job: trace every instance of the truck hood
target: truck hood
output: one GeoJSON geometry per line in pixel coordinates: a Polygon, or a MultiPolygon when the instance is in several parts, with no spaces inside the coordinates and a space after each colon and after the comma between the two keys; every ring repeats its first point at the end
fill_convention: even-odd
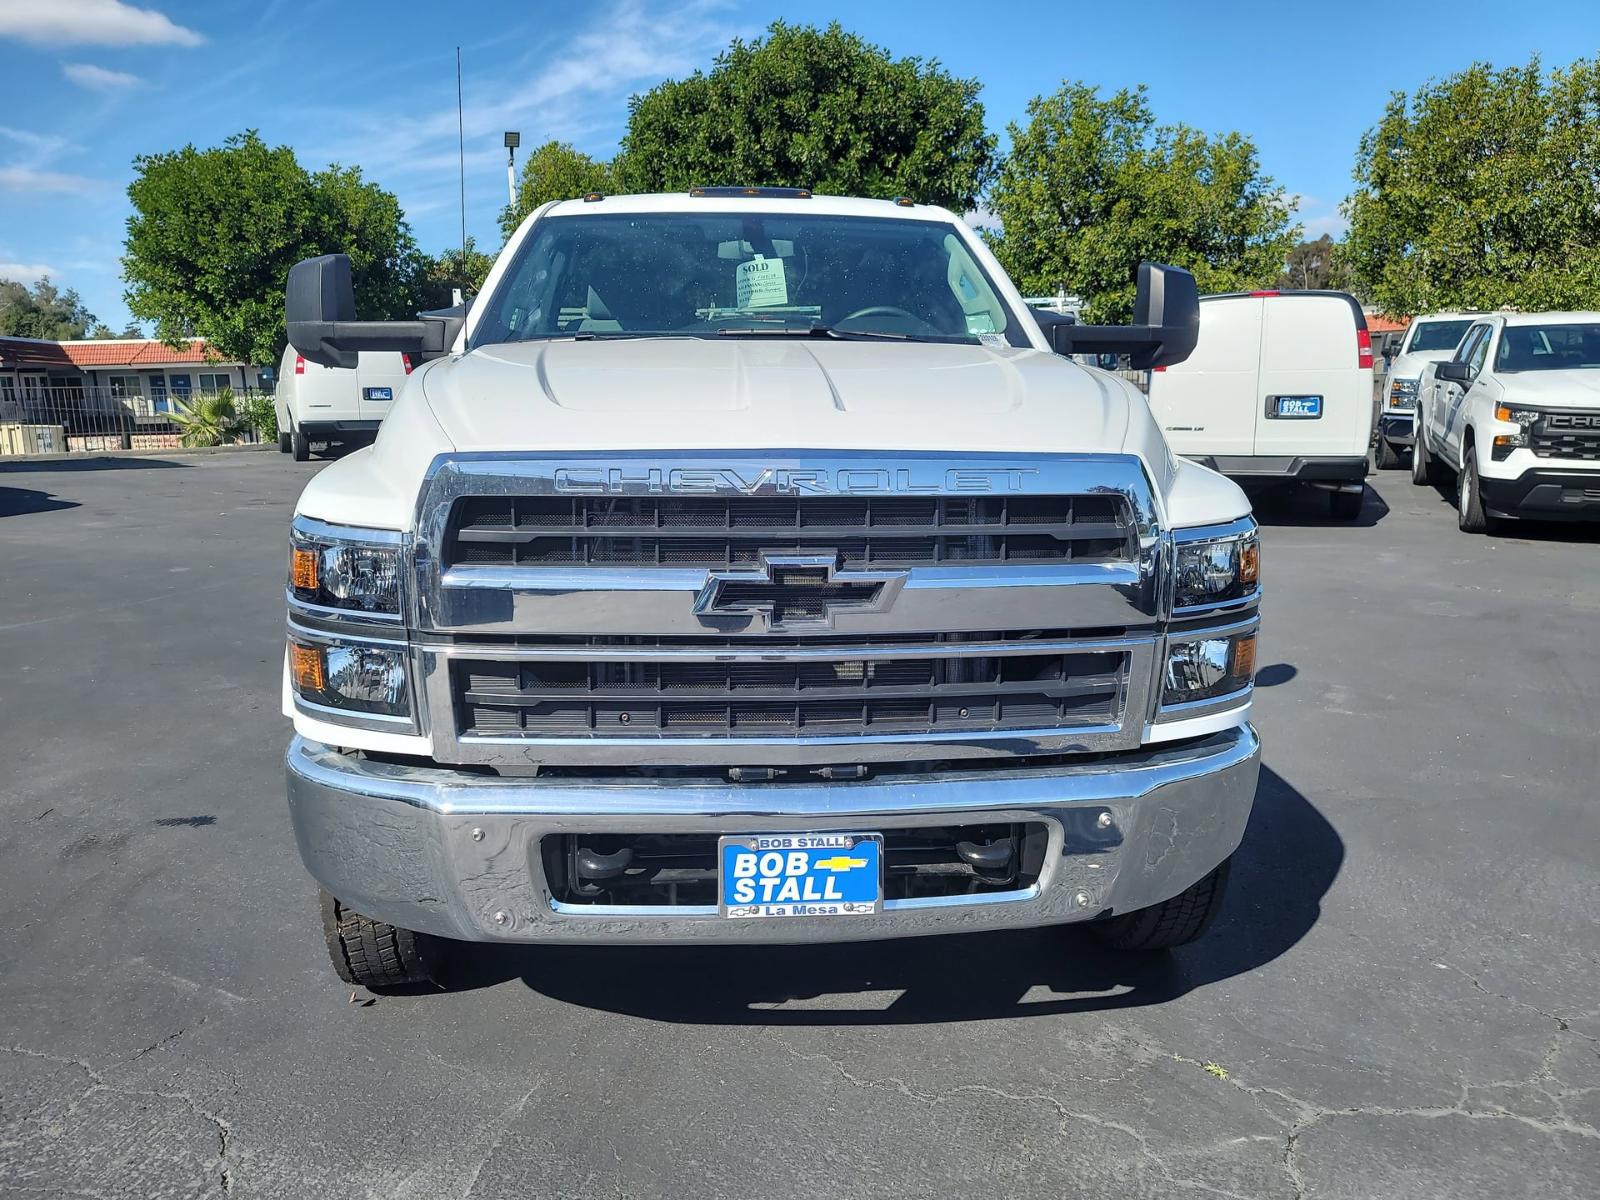
{"type": "Polygon", "coordinates": [[[1145,447],[1126,448],[1130,403],[1137,403],[1121,382],[1051,354],[1025,348],[764,338],[548,341],[491,345],[429,370],[423,382],[428,403],[445,435],[459,451],[543,451],[765,449],[869,449],[1082,452],[1141,452],[1145,447]]]}
{"type": "Polygon", "coordinates": [[[1452,357],[1454,353],[1453,349],[1442,349],[1435,351],[1414,351],[1394,357],[1389,366],[1387,378],[1392,379],[1414,379],[1419,377],[1428,364],[1443,361],[1452,357]]]}
{"type": "Polygon", "coordinates": [[[1498,373],[1494,376],[1504,390],[1504,397],[1507,403],[1524,403],[1545,408],[1600,408],[1600,368],[1579,368],[1566,370],[1544,370],[1498,373]]]}

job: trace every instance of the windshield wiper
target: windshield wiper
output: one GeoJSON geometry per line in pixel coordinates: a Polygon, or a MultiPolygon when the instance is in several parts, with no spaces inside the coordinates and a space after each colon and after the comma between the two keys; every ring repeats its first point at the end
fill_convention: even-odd
{"type": "Polygon", "coordinates": [[[841,330],[820,324],[805,327],[781,325],[746,327],[726,327],[718,330],[718,336],[751,336],[824,337],[842,340],[869,340],[916,341],[921,340],[910,335],[875,331],[855,331],[841,330]]]}

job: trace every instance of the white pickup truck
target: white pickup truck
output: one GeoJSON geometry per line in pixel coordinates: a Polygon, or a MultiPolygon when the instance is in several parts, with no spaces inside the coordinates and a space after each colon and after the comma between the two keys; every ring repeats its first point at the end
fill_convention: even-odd
{"type": "Polygon", "coordinates": [[[1383,387],[1375,451],[1375,463],[1380,470],[1402,467],[1404,450],[1413,445],[1416,402],[1420,379],[1428,366],[1451,357],[1474,318],[1471,314],[1437,313],[1418,317],[1408,326],[1397,353],[1389,363],[1383,387]]]}
{"type": "Polygon", "coordinates": [[[1417,432],[1412,475],[1414,483],[1442,485],[1453,472],[1457,492],[1458,522],[1463,532],[1490,532],[1503,519],[1600,520],[1600,312],[1494,313],[1474,319],[1451,358],[1425,367],[1418,390],[1417,432]]]}
{"type": "Polygon", "coordinates": [[[377,988],[429,977],[452,942],[825,942],[1084,922],[1112,946],[1152,950],[1193,940],[1215,915],[1256,792],[1259,746],[1250,724],[1261,560],[1248,500],[1227,478],[1173,456],[1133,387],[1065,355],[1125,352],[1142,368],[1182,360],[1198,337],[1198,297],[1187,272],[1144,265],[1133,327],[1079,326],[1029,311],[984,244],[951,212],[908,202],[826,198],[795,190],[707,188],[672,196],[594,197],[542,206],[506,244],[469,316],[391,323],[355,321],[347,258],[327,256],[298,264],[288,279],[288,338],[307,360],[346,366],[357,351],[406,351],[418,362],[373,445],[327,467],[303,491],[290,537],[284,707],[296,730],[287,755],[289,808],[304,862],[321,885],[328,948],[341,978],[377,988]]]}

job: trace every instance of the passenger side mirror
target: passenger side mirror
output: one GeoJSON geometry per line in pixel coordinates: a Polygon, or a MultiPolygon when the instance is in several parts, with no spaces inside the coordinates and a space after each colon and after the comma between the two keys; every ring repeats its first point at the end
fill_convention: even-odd
{"type": "Polygon", "coordinates": [[[356,321],[351,264],[348,255],[330,254],[300,261],[290,269],[286,290],[286,321],[288,340],[300,356],[324,366],[352,369],[358,365],[360,351],[406,352],[423,360],[449,353],[464,323],[464,313],[432,314],[414,321],[356,321]]]}
{"type": "Polygon", "coordinates": [[[1144,262],[1139,265],[1132,326],[1079,325],[1063,319],[1059,315],[1035,310],[1034,317],[1054,351],[1061,354],[1128,354],[1135,370],[1182,363],[1193,351],[1198,339],[1199,326],[1198,289],[1192,273],[1173,266],[1144,262]]]}
{"type": "Polygon", "coordinates": [[[1471,383],[1473,378],[1471,369],[1468,363],[1450,360],[1439,363],[1435,369],[1436,378],[1445,381],[1466,385],[1471,383]]]}

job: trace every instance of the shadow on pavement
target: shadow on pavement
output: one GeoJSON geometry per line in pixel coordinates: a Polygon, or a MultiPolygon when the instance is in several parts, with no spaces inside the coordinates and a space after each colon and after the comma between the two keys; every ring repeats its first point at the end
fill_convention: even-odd
{"type": "Polygon", "coordinates": [[[1256,519],[1261,526],[1296,527],[1336,527],[1371,528],[1388,516],[1390,509],[1381,496],[1370,485],[1364,489],[1364,502],[1359,516],[1352,520],[1337,519],[1331,515],[1328,493],[1316,488],[1305,486],[1287,486],[1256,489],[1247,489],[1256,519]]]}
{"type": "MultiPolygon", "coordinates": [[[[1484,535],[1470,535],[1457,531],[1459,537],[1516,540],[1531,542],[1568,542],[1578,544],[1600,544],[1600,520],[1544,521],[1533,519],[1509,519],[1499,518],[1492,533],[1484,535]]],[[[1416,488],[1417,494],[1425,501],[1430,498],[1436,499],[1441,507],[1448,509],[1453,524],[1457,507],[1457,486],[1453,478],[1445,483],[1416,488]]]]}
{"type": "Polygon", "coordinates": [[[1276,663],[1261,668],[1256,674],[1255,687],[1262,688],[1277,686],[1292,681],[1298,674],[1298,669],[1291,664],[1285,663],[1276,663]]]}
{"type": "Polygon", "coordinates": [[[0,461],[0,473],[9,472],[76,472],[153,469],[188,469],[192,464],[171,459],[101,456],[90,453],[78,458],[35,460],[0,461]]]}
{"type": "Polygon", "coordinates": [[[79,502],[60,499],[45,491],[0,486],[0,518],[19,515],[55,511],[77,507],[79,502]]]}
{"type": "Polygon", "coordinates": [[[938,1023],[1133,1008],[1160,1003],[1268,963],[1296,944],[1314,925],[1344,857],[1343,841],[1313,805],[1271,770],[1264,769],[1248,831],[1235,858],[1229,897],[1216,924],[1199,942],[1170,954],[1128,954],[1105,950],[1087,932],[1069,927],[827,945],[763,947],[533,947],[516,950],[463,945],[444,982],[448,991],[471,990],[520,977],[531,988],[551,998],[582,1006],[672,1023],[770,1025],[856,1025],[938,1023]]]}

